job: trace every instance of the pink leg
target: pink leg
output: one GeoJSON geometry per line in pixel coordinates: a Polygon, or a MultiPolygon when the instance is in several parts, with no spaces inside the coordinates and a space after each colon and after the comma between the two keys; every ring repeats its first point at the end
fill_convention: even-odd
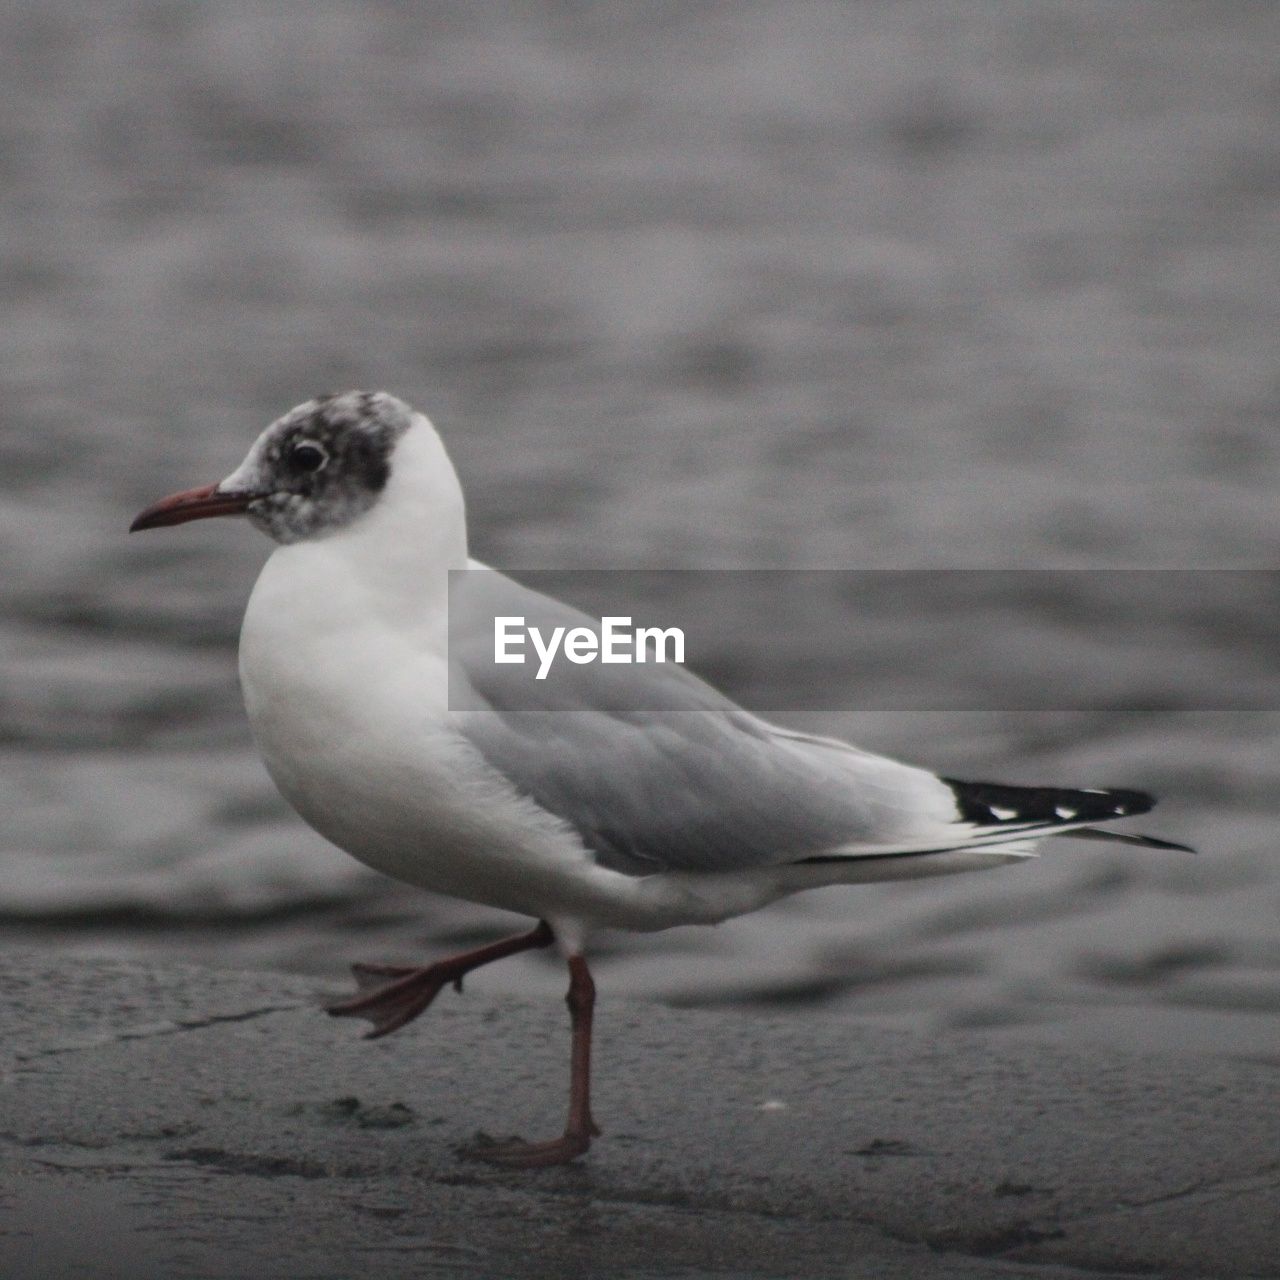
{"type": "Polygon", "coordinates": [[[363,1017],[373,1022],[373,1030],[367,1033],[366,1039],[378,1038],[399,1029],[426,1010],[446,985],[453,984],[460,992],[465,974],[490,963],[526,950],[549,946],[554,940],[554,934],[544,921],[532,931],[444,959],[424,968],[358,964],[352,966],[359,990],[355,996],[329,1006],[327,1010],[331,1015],[363,1017]]]}
{"type": "Polygon", "coordinates": [[[566,1000],[570,1011],[572,1035],[570,1094],[567,1122],[563,1135],[550,1141],[531,1143],[516,1139],[506,1142],[490,1142],[466,1148],[460,1154],[507,1167],[525,1168],[542,1167],[567,1163],[586,1152],[593,1136],[601,1134],[592,1117],[590,1103],[590,1060],[595,987],[585,960],[579,955],[569,958],[570,985],[566,1000]]]}

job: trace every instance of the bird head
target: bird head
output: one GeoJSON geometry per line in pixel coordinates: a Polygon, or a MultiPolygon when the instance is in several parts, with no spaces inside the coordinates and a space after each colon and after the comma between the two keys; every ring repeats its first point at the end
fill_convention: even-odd
{"type": "Polygon", "coordinates": [[[388,482],[395,446],[416,420],[426,422],[406,404],[388,393],[354,391],[307,400],[274,422],[259,436],[238,468],[219,483],[173,494],[145,509],[132,521],[131,532],[217,516],[242,514],[278,543],[288,544],[327,535],[346,527],[374,506],[388,482]]]}

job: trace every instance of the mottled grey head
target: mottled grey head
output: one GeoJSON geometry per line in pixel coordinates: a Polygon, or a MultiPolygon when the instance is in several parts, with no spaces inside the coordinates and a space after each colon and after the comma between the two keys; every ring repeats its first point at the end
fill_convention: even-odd
{"type": "Polygon", "coordinates": [[[355,391],[315,398],[292,409],[263,432],[239,468],[217,486],[218,493],[249,495],[243,510],[253,524],[279,543],[292,543],[332,533],[351,523],[374,505],[390,477],[395,445],[411,424],[412,410],[402,401],[386,393],[355,391]]]}

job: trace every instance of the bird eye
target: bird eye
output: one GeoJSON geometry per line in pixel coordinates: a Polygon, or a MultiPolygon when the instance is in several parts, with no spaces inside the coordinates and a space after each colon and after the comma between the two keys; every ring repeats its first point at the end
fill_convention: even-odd
{"type": "Polygon", "coordinates": [[[306,472],[315,472],[322,468],[328,460],[328,455],[323,448],[312,442],[304,441],[294,446],[291,450],[289,455],[291,463],[300,470],[306,472]]]}

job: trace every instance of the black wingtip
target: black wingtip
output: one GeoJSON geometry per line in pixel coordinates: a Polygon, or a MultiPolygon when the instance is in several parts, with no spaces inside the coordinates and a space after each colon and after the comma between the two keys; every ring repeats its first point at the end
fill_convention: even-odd
{"type": "Polygon", "coordinates": [[[961,819],[987,830],[1040,828],[1040,833],[1108,841],[1161,850],[1195,853],[1194,849],[1182,843],[1147,835],[1116,832],[1082,824],[1105,823],[1150,812],[1157,800],[1148,793],[1130,789],[1072,789],[1016,786],[942,778],[955,795],[961,819]]]}
{"type": "Polygon", "coordinates": [[[984,827],[1032,823],[1058,825],[1064,822],[1100,822],[1143,814],[1153,809],[1156,799],[1146,792],[1126,789],[1075,789],[1015,786],[984,782],[967,782],[951,778],[941,778],[954,792],[962,820],[984,827]]]}

